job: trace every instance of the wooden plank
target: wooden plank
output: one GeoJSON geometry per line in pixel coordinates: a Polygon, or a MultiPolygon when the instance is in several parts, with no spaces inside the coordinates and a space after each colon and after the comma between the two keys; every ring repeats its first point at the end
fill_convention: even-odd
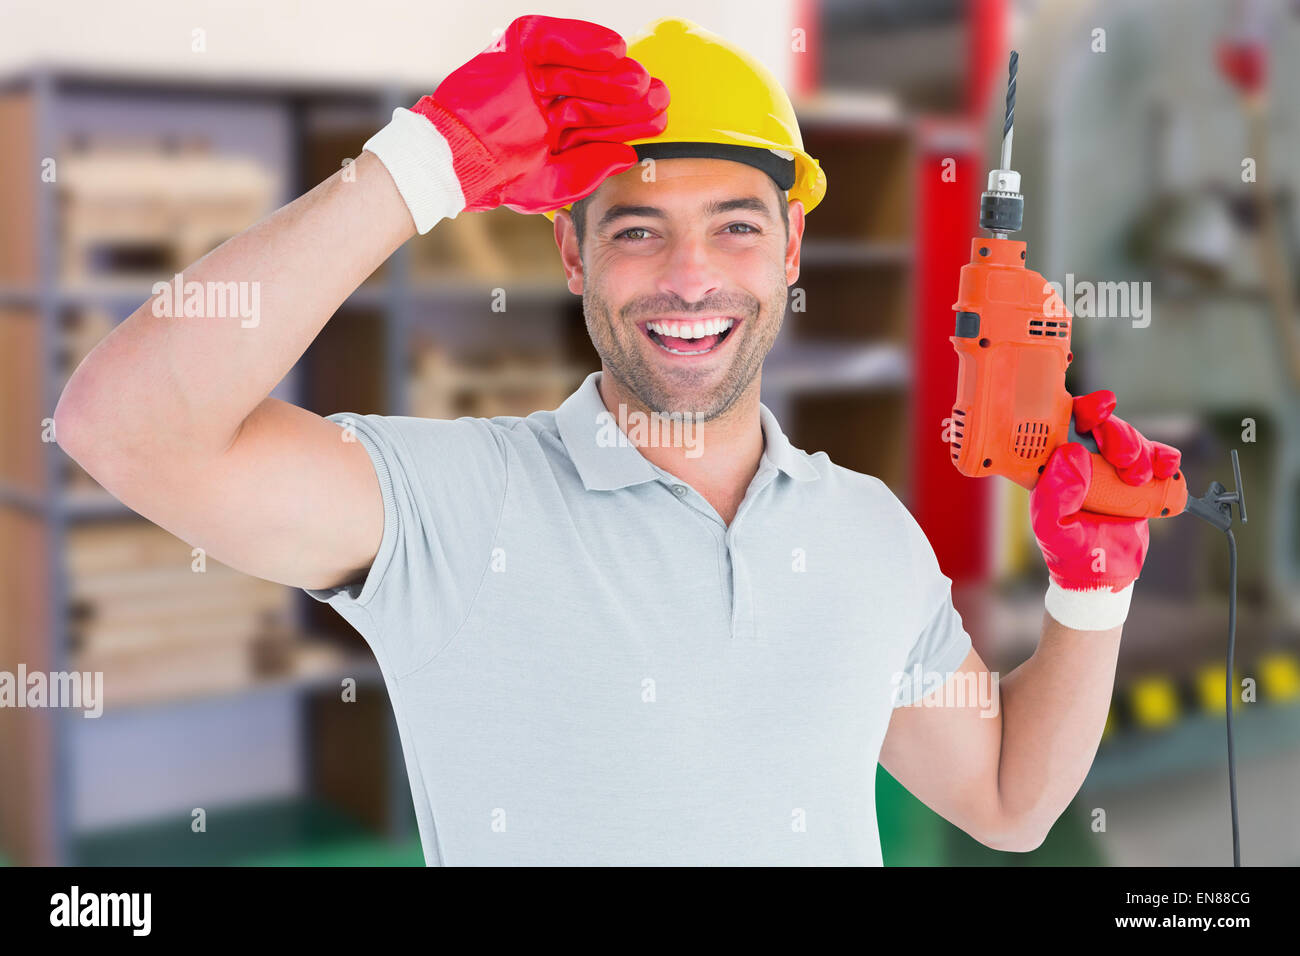
{"type": "MultiPolygon", "coordinates": [[[[170,272],[184,267],[271,211],[276,178],[258,162],[248,157],[213,153],[203,147],[169,150],[145,141],[116,144],[103,142],[65,151],[59,161],[61,266],[64,279],[81,280],[100,271],[123,272],[122,264],[110,260],[120,253],[128,259],[147,249],[158,261],[154,264],[170,272]],[[94,258],[106,252],[110,261],[102,270],[94,258]]],[[[157,270],[146,266],[141,276],[153,275],[157,270]]]]}
{"type": "Polygon", "coordinates": [[[74,576],[115,570],[123,567],[176,566],[190,567],[193,549],[190,545],[144,519],[84,524],[69,530],[67,538],[66,561],[68,572],[74,576]]]}
{"type": "Polygon", "coordinates": [[[209,561],[204,572],[195,572],[188,561],[183,564],[150,565],[138,567],[127,566],[88,574],[75,574],[70,585],[73,598],[111,602],[116,598],[166,596],[197,597],[213,594],[228,595],[232,600],[256,599],[268,594],[285,594],[286,586],[236,571],[228,566],[209,561]]]}
{"type": "MultiPolygon", "coordinates": [[[[0,708],[0,824],[0,844],[8,858],[21,865],[55,865],[55,802],[53,710],[0,708]]],[[[21,663],[30,672],[50,672],[53,661],[50,643],[48,560],[48,534],[40,519],[12,508],[0,507],[0,648],[0,669],[15,675],[21,663]]]]}
{"type": "Polygon", "coordinates": [[[55,188],[54,184],[40,181],[41,170],[33,168],[35,149],[34,101],[29,91],[0,94],[0,140],[5,146],[0,152],[0,283],[22,287],[33,287],[38,279],[37,236],[37,201],[42,188],[55,188]]]}
{"type": "Polygon", "coordinates": [[[41,441],[43,420],[52,416],[53,409],[45,409],[42,404],[40,323],[35,310],[0,308],[0,351],[6,367],[0,377],[0,480],[39,496],[45,486],[43,457],[48,446],[41,441]]]}
{"type": "Polygon", "coordinates": [[[155,648],[143,653],[103,655],[80,655],[76,660],[77,669],[103,673],[103,695],[105,708],[148,701],[234,691],[246,686],[253,678],[251,645],[236,645],[196,643],[198,644],[155,648]]]}
{"type": "Polygon", "coordinates": [[[248,611],[181,620],[163,618],[128,622],[89,622],[76,627],[75,644],[79,653],[94,655],[109,655],[118,653],[147,652],[154,649],[178,645],[207,644],[233,645],[250,642],[275,629],[274,618],[263,612],[248,611]]]}

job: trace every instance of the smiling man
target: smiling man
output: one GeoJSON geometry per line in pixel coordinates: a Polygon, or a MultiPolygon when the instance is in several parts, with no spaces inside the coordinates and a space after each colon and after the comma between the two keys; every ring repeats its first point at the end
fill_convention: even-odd
{"type": "Polygon", "coordinates": [[[759,423],[761,367],[782,325],[788,288],[797,276],[804,207],[796,200],[792,216],[786,195],[769,175],[752,166],[731,160],[680,157],[655,161],[655,181],[645,182],[641,166],[607,179],[593,195],[559,217],[556,231],[571,290],[582,295],[587,328],[603,364],[597,379],[600,397],[608,410],[630,409],[642,414],[679,416],[696,425],[703,454],[689,457],[683,449],[645,449],[644,454],[700,492],[728,524],[735,515],[764,445],[759,423]]]}
{"type": "MultiPolygon", "coordinates": [[[[601,186],[599,211],[589,251],[572,218],[559,235],[572,290],[582,293],[588,330],[605,366],[630,395],[617,385],[605,397],[633,398],[644,408],[693,412],[706,422],[719,418],[755,385],[765,356],[774,343],[785,308],[787,289],[796,275],[802,212],[792,241],[786,196],[764,172],[732,161],[680,158],[659,162],[654,183],[643,183],[637,169],[614,177],[601,186]],[[625,294],[642,288],[646,292],[633,298],[625,294]],[[622,291],[627,301],[610,300],[622,291]]],[[[586,219],[592,200],[584,198],[576,215],[586,219]]]]}
{"type": "MultiPolygon", "coordinates": [[[[629,44],[591,22],[528,16],[376,134],[356,163],[190,266],[188,281],[258,283],[264,319],[253,329],[232,321],[172,318],[144,304],[91,353],[68,384],[54,416],[61,446],[134,510],[227,564],[328,601],[372,647],[393,700],[426,861],[432,864],[880,864],[874,797],[878,760],[927,805],[988,846],[1017,851],[1037,846],[1087,774],[1106,716],[1122,622],[1145,549],[1146,522],[1094,521],[1081,512],[1088,458],[1060,453],[1033,492],[1034,525],[1052,576],[1039,651],[999,683],[975,654],[928,541],[900,500],[879,480],[793,447],[759,398],[762,364],[779,332],[809,213],[826,192],[826,176],[804,151],[788,98],[756,60],[687,20],[659,20],[629,44]],[[339,306],[397,246],[445,218],[501,206],[550,216],[571,291],[578,294],[602,365],[559,408],[521,417],[431,419],[340,413],[326,419],[268,396],[339,306]],[[691,421],[691,442],[610,441],[610,424],[638,415],[691,421]],[[1101,546],[1110,566],[1089,563],[1101,546]]],[[[1135,485],[1172,462],[1094,399],[1078,416],[1135,485]]]]}

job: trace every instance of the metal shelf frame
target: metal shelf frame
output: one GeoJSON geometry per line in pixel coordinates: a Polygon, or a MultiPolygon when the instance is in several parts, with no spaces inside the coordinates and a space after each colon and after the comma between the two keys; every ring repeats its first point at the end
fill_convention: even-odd
{"type": "MultiPolygon", "coordinates": [[[[84,92],[107,93],[123,97],[171,98],[280,103],[287,111],[290,130],[290,163],[284,179],[290,199],[316,184],[301,182],[305,112],[312,105],[332,103],[373,107],[376,129],[388,120],[394,108],[415,101],[407,92],[393,87],[338,86],[274,80],[249,82],[100,75],[45,64],[0,81],[0,91],[25,91],[32,97],[34,125],[32,168],[38,170],[44,157],[57,157],[64,137],[75,132],[61,120],[62,98],[84,92]]],[[[127,284],[66,288],[60,282],[57,194],[53,188],[37,192],[35,230],[37,273],[34,285],[0,287],[0,304],[32,308],[39,326],[40,391],[45,418],[52,417],[63,387],[60,363],[62,313],[68,307],[94,303],[127,314],[149,298],[149,286],[127,284]]],[[[68,599],[71,583],[65,559],[69,526],[79,521],[134,517],[130,509],[111,498],[100,501],[69,493],[64,481],[66,457],[54,441],[43,450],[41,493],[0,481],[0,505],[40,517],[47,535],[49,669],[59,672],[71,670],[68,599]]],[[[35,859],[15,862],[65,866],[78,863],[72,801],[75,776],[71,721],[81,714],[53,707],[39,718],[48,721],[53,754],[49,779],[43,789],[52,797],[47,816],[25,822],[37,829],[35,859]]],[[[363,286],[349,302],[380,309],[384,327],[388,414],[408,413],[403,372],[413,304],[408,251],[403,247],[392,257],[393,276],[387,283],[363,286]]],[[[385,744],[388,756],[389,839],[408,840],[414,831],[405,765],[396,725],[391,719],[386,723],[385,744]]],[[[256,694],[281,694],[299,697],[327,686],[318,675],[260,683],[215,697],[224,699],[256,694]]],[[[298,752],[303,779],[310,779],[310,729],[304,718],[298,752]]],[[[301,632],[311,598],[297,594],[294,613],[301,632]]],[[[189,702],[185,701],[147,703],[140,707],[166,721],[171,703],[189,702]]],[[[369,685],[383,684],[377,669],[361,669],[357,674],[369,685]]],[[[303,391],[301,381],[291,387],[293,396],[303,391]]]]}

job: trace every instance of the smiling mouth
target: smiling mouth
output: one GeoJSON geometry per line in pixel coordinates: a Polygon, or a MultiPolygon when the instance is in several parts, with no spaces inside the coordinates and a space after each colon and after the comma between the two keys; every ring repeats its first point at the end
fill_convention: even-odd
{"type": "Polygon", "coordinates": [[[697,320],[651,320],[640,324],[648,338],[664,351],[678,355],[703,355],[720,347],[740,321],[727,317],[714,317],[697,320]]]}

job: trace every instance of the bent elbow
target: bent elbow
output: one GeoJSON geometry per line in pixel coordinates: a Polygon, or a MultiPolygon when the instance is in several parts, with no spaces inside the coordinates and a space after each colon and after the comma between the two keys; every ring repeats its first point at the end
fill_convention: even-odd
{"type": "Polygon", "coordinates": [[[1045,841],[1048,833],[1040,831],[1031,834],[1027,837],[1023,838],[1011,848],[1011,852],[1026,853],[1039,849],[1045,841]]]}
{"type": "Polygon", "coordinates": [[[95,381],[102,376],[85,361],[73,373],[63,388],[51,418],[53,426],[53,439],[62,451],[90,472],[93,461],[104,457],[104,452],[122,432],[120,424],[113,426],[104,411],[113,404],[113,400],[95,381]]]}
{"type": "Polygon", "coordinates": [[[51,418],[53,429],[53,439],[63,452],[81,464],[86,456],[88,447],[88,434],[93,432],[93,428],[87,425],[83,402],[78,396],[77,383],[73,379],[64,387],[51,418]]]}
{"type": "Polygon", "coordinates": [[[1005,852],[1026,853],[1031,852],[1042,846],[1050,830],[1018,828],[1010,828],[994,833],[985,833],[975,838],[982,844],[992,849],[1005,852]]]}

